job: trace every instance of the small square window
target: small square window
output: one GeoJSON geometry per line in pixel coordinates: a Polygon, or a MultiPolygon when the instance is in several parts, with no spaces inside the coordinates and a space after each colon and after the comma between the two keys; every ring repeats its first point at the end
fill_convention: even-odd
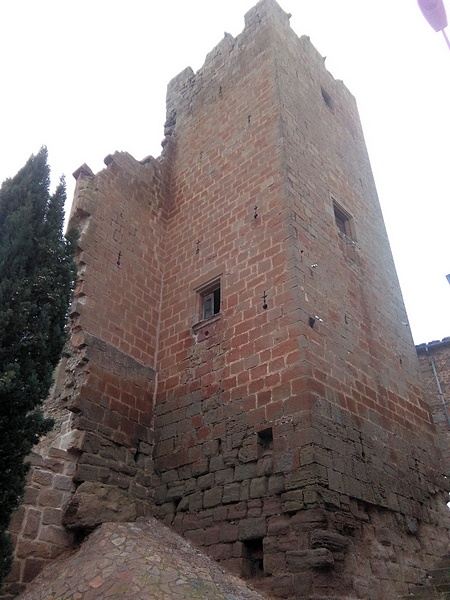
{"type": "Polygon", "coordinates": [[[203,320],[209,319],[220,312],[221,302],[221,295],[220,280],[217,280],[200,292],[200,319],[203,320]]]}
{"type": "Polygon", "coordinates": [[[351,216],[334,201],[333,202],[333,206],[335,221],[335,223],[340,233],[350,238],[353,238],[353,231],[352,220],[351,216]]]}

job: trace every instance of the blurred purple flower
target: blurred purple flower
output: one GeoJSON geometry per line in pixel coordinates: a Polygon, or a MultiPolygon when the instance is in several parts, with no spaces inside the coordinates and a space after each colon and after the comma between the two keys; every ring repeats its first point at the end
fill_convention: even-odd
{"type": "Polygon", "coordinates": [[[447,27],[447,18],[445,8],[442,0],[418,0],[418,3],[421,10],[426,19],[435,31],[441,31],[447,27]]]}

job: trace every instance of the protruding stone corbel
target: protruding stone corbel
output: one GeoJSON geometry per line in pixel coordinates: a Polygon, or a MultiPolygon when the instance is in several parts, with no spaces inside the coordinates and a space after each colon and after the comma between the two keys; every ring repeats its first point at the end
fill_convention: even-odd
{"type": "Polygon", "coordinates": [[[77,170],[73,172],[73,177],[77,180],[81,177],[94,177],[94,173],[86,163],[83,163],[77,170]]]}

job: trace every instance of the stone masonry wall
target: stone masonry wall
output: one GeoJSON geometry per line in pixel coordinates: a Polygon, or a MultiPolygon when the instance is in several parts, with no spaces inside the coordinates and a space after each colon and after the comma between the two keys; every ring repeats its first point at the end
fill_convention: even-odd
{"type": "Polygon", "coordinates": [[[75,465],[74,457],[66,451],[51,447],[45,450],[37,448],[30,457],[31,467],[23,502],[13,516],[10,529],[15,549],[15,558],[12,570],[1,591],[1,598],[8,600],[25,589],[26,585],[31,582],[47,563],[58,556],[72,544],[72,537],[62,525],[63,509],[71,498],[75,488],[72,478],[75,465]]]}
{"type": "Polygon", "coordinates": [[[159,516],[239,574],[251,577],[278,597],[306,599],[318,594],[379,600],[406,593],[447,549],[446,483],[434,440],[434,431],[420,385],[412,337],[402,324],[405,313],[354,101],[341,82],[335,82],[307,38],[298,39],[289,27],[288,18],[274,1],[266,0],[247,13],[245,31],[235,39],[227,34],[198,73],[186,70],[169,84],[168,109],[173,128],[172,210],[168,221],[169,254],[164,288],[157,400],[155,408],[155,468],[160,481],[154,493],[159,516]],[[221,312],[202,323],[200,312],[202,290],[218,278],[221,286],[221,312]],[[335,203],[346,213],[350,227],[345,234],[336,226],[335,203]]]}
{"type": "MultiPolygon", "coordinates": [[[[77,189],[71,221],[80,229],[79,254],[80,275],[70,314],[72,330],[69,364],[69,375],[62,398],[73,415],[73,429],[81,433],[77,443],[80,454],[74,476],[76,484],[100,483],[116,487],[129,494],[137,503],[137,514],[148,513],[151,490],[148,478],[151,472],[153,401],[155,381],[155,366],[163,266],[164,200],[167,194],[164,166],[150,158],[140,163],[123,152],[106,157],[107,168],[94,177],[85,167],[77,172],[77,189]]],[[[77,528],[72,506],[70,512],[70,527],[77,528]]]]}
{"type": "Polygon", "coordinates": [[[95,176],[85,164],[76,171],[77,189],[70,222],[79,228],[79,278],[70,314],[71,337],[46,409],[56,420],[55,431],[36,448],[25,501],[12,525],[17,557],[7,594],[21,589],[49,560],[104,521],[130,520],[153,513],[204,549],[214,558],[279,599],[353,598],[361,600],[384,600],[407,594],[448,549],[448,488],[410,334],[402,324],[405,313],[353,96],[324,68],[324,60],[305,37],[299,39],[289,27],[289,18],[274,0],[262,0],[245,16],[245,30],[237,37],[226,34],[195,75],[189,67],[169,83],[163,156],[138,162],[124,152],[105,157],[106,168],[95,176]],[[208,301],[213,313],[204,317],[208,301]]]}
{"type": "Polygon", "coordinates": [[[448,478],[450,474],[450,362],[450,338],[445,338],[441,341],[437,341],[419,345],[416,347],[422,375],[425,385],[433,420],[435,424],[438,435],[438,443],[443,456],[445,471],[448,478]]]}
{"type": "Polygon", "coordinates": [[[95,176],[85,164],[76,171],[77,185],[71,220],[80,233],[78,255],[79,276],[70,312],[71,336],[59,368],[54,391],[44,406],[47,413],[56,419],[55,429],[35,450],[24,502],[15,516],[11,528],[14,537],[17,559],[1,598],[8,598],[34,578],[46,563],[102,522],[128,520],[152,513],[153,431],[153,397],[155,389],[155,366],[162,278],[163,228],[164,197],[167,192],[165,166],[150,158],[141,163],[124,153],[106,157],[107,169],[95,176]]]}

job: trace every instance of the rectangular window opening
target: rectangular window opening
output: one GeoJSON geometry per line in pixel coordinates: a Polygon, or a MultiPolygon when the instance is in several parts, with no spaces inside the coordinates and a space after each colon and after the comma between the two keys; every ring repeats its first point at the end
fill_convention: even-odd
{"type": "Polygon", "coordinates": [[[349,238],[354,238],[353,231],[352,217],[340,206],[333,200],[333,206],[335,221],[335,223],[340,233],[344,235],[349,238]]]}
{"type": "Polygon", "coordinates": [[[264,565],[263,542],[263,538],[255,538],[243,541],[243,558],[246,559],[245,571],[244,576],[248,578],[260,578],[264,576],[264,565]]]}
{"type": "Polygon", "coordinates": [[[217,314],[219,314],[221,309],[221,291],[220,280],[216,280],[199,292],[200,296],[200,319],[205,320],[210,318],[217,314]]]}

